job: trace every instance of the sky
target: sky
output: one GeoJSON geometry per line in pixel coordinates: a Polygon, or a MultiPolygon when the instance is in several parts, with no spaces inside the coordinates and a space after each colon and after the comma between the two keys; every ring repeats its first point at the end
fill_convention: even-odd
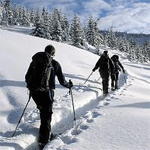
{"type": "MultiPolygon", "coordinates": [[[[0,150],[34,150],[37,146],[38,131],[40,123],[39,113],[32,99],[30,101],[16,132],[15,136],[11,137],[14,131],[27,102],[29,97],[24,78],[32,57],[36,52],[43,51],[48,44],[52,44],[56,49],[56,54],[55,59],[61,64],[63,72],[68,82],[70,78],[74,85],[72,89],[76,120],[74,120],[72,99],[68,92],[68,89],[60,86],[56,77],[56,87],[53,107],[52,126],[52,131],[54,134],[61,133],[57,138],[46,145],[44,150],[150,150],[150,144],[150,97],[149,93],[150,89],[150,64],[148,63],[143,64],[132,62],[127,59],[127,55],[116,50],[112,50],[107,47],[101,48],[101,52],[107,49],[110,57],[114,54],[118,54],[126,71],[125,75],[120,71],[119,82],[119,89],[115,91],[109,90],[109,95],[103,98],[102,91],[102,82],[98,71],[94,72],[85,84],[84,83],[87,78],[90,74],[97,61],[99,56],[85,50],[74,47],[69,45],[35,37],[29,36],[30,30],[26,28],[21,28],[11,28],[11,31],[7,31],[6,28],[1,28],[0,31],[0,108],[0,120],[1,124],[0,131],[0,150]]],[[[90,46],[88,45],[90,50],[95,50],[90,46]]]]}
{"type": "Polygon", "coordinates": [[[23,0],[21,1],[17,0],[13,0],[11,1],[17,4],[21,4],[28,7],[36,7],[43,8],[43,7],[47,8],[50,12],[55,8],[61,9],[70,19],[71,20],[75,12],[76,13],[80,16],[80,17],[83,23],[88,21],[88,18],[92,16],[95,20],[99,19],[98,24],[99,28],[102,30],[108,30],[112,28],[114,30],[120,32],[137,33],[141,33],[150,34],[150,16],[149,18],[150,10],[150,1],[148,0],[56,0],[58,1],[52,0],[23,0]]]}

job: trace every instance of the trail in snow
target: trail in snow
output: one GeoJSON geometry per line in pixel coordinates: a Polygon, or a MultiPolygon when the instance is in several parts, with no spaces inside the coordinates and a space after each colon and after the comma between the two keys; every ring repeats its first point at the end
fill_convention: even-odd
{"type": "Polygon", "coordinates": [[[107,97],[103,98],[101,89],[102,87],[98,72],[93,73],[85,85],[83,83],[90,73],[95,64],[98,59],[98,56],[83,50],[64,44],[33,37],[21,34],[0,30],[1,34],[0,39],[4,44],[0,45],[1,49],[0,70],[0,119],[1,123],[0,138],[0,149],[19,150],[32,150],[36,147],[39,127],[40,123],[39,113],[33,101],[30,102],[14,137],[11,138],[17,123],[27,102],[28,98],[27,89],[25,88],[24,75],[34,53],[43,49],[46,45],[51,43],[56,47],[57,51],[56,60],[59,60],[63,67],[63,71],[67,80],[71,79],[74,83],[73,94],[76,116],[76,129],[72,108],[71,97],[68,92],[68,90],[60,86],[56,79],[56,90],[55,101],[53,106],[52,129],[52,133],[63,133],[51,142],[46,145],[45,149],[60,150],[75,150],[82,146],[81,150],[93,149],[97,150],[101,149],[110,150],[115,150],[120,147],[126,150],[126,145],[129,150],[136,148],[147,150],[149,140],[146,140],[146,134],[149,133],[148,127],[149,123],[148,108],[149,110],[149,95],[147,94],[149,91],[149,65],[145,64],[138,64],[133,62],[129,62],[124,54],[116,50],[110,50],[109,52],[110,56],[114,54],[119,54],[121,61],[128,73],[125,75],[121,73],[120,75],[119,84],[120,89],[114,91],[110,91],[107,97]],[[89,134],[92,138],[90,139],[89,134]]]}
{"type": "MultiPolygon", "coordinates": [[[[54,149],[54,147],[58,146],[58,144],[62,145],[69,144],[73,143],[77,141],[77,135],[78,135],[88,128],[88,124],[93,122],[93,120],[102,115],[99,113],[99,109],[102,107],[109,105],[109,104],[113,99],[117,99],[118,98],[114,96],[116,91],[120,95],[122,95],[124,90],[129,86],[130,86],[130,81],[128,84],[124,85],[125,82],[127,82],[126,80],[122,80],[121,76],[125,76],[126,78],[128,77],[124,75],[120,75],[121,82],[120,80],[120,83],[122,84],[119,85],[120,89],[115,91],[110,91],[110,93],[104,99],[103,96],[99,96],[95,99],[91,99],[91,101],[90,102],[75,110],[76,118],[75,122],[74,120],[73,111],[71,114],[69,111],[67,117],[64,118],[64,116],[58,123],[53,126],[52,127],[52,132],[55,134],[62,134],[52,141],[53,142],[48,143],[45,149],[54,149]],[[54,143],[57,142],[59,143],[54,143]]],[[[31,121],[35,124],[37,121],[39,125],[40,119],[38,114],[38,110],[36,109],[28,114],[25,118],[26,123],[31,121]]],[[[91,86],[90,85],[86,86],[84,86],[81,84],[77,89],[77,87],[73,90],[74,94],[76,90],[79,90],[81,93],[88,89],[89,90],[91,90],[91,86]]],[[[27,147],[26,150],[30,150],[34,148],[32,147],[35,147],[37,143],[35,141],[32,145],[27,147]]],[[[68,95],[66,96],[71,96],[67,93],[68,95]]],[[[54,110],[55,112],[55,107],[54,110]]]]}
{"type": "MultiPolygon", "coordinates": [[[[71,143],[76,142],[76,136],[80,134],[80,133],[88,128],[88,123],[90,123],[94,121],[94,119],[102,115],[96,110],[98,109],[99,110],[100,108],[108,105],[113,97],[109,98],[114,92],[115,91],[111,92],[111,90],[107,97],[103,98],[100,94],[98,97],[98,92],[95,100],[95,98],[94,98],[89,101],[89,103],[83,104],[83,106],[75,110],[76,117],[76,121],[72,120],[74,119],[73,112],[69,112],[69,110],[67,114],[65,111],[66,117],[64,117],[58,122],[54,125],[52,127],[52,131],[55,134],[62,133],[59,137],[61,145],[63,144],[67,144],[71,143]]],[[[5,142],[8,140],[13,146],[13,140],[19,139],[22,138],[22,146],[27,148],[26,149],[26,150],[30,150],[37,146],[36,138],[38,131],[38,127],[40,124],[39,112],[37,108],[25,114],[24,115],[16,133],[15,137],[11,138],[10,137],[13,133],[13,131],[9,131],[2,135],[1,136],[5,137],[5,142]],[[31,138],[33,139],[28,142],[28,139],[31,139],[31,138]],[[26,136],[29,135],[27,139],[26,136]]],[[[96,87],[94,87],[87,83],[89,85],[84,85],[80,84],[77,88],[77,86],[73,88],[73,97],[75,96],[76,92],[80,92],[81,94],[86,91],[91,90],[96,87]]],[[[15,120],[14,123],[18,121],[19,119],[18,113],[19,114],[23,113],[20,111],[22,110],[20,107],[19,111],[21,112],[18,112],[18,110],[14,110],[14,113],[10,112],[11,113],[13,119],[15,114],[17,115],[15,120]]],[[[65,98],[66,97],[70,97],[69,93],[65,93],[67,94],[61,96],[60,98],[61,100],[65,98]]],[[[120,75],[120,78],[122,82],[119,83],[120,89],[124,84],[124,82],[121,78],[122,75],[120,75]]],[[[57,110],[59,108],[55,108],[55,107],[55,102],[53,111],[55,112],[55,109],[57,110]]],[[[5,145],[3,140],[0,139],[0,140],[3,144],[1,145],[5,145]]],[[[58,146],[58,143],[56,144],[55,140],[51,142],[54,143],[58,146]]],[[[64,112],[63,108],[60,108],[61,114],[63,110],[64,112]]],[[[47,147],[49,148],[52,147],[53,144],[50,144],[51,145],[47,147]]],[[[18,105],[17,108],[19,108],[18,105]]]]}
{"type": "MultiPolygon", "coordinates": [[[[79,110],[76,110],[76,113],[79,115],[76,122],[77,126],[73,125],[73,122],[70,122],[71,125],[70,126],[69,125],[67,130],[63,130],[61,135],[56,139],[52,141],[45,146],[44,150],[57,150],[55,149],[64,150],[69,150],[67,145],[75,143],[78,141],[78,135],[85,131],[89,128],[89,124],[93,122],[97,117],[101,117],[103,115],[100,113],[100,109],[103,107],[108,106],[111,101],[119,99],[119,95],[123,95],[125,90],[127,90],[128,87],[132,85],[132,84],[130,79],[127,80],[125,80],[126,85],[121,86],[118,90],[114,91],[110,91],[110,93],[105,97],[100,96],[95,99],[93,103],[92,102],[88,104],[79,110]]],[[[59,124],[61,128],[62,125],[63,124],[59,124]]]]}

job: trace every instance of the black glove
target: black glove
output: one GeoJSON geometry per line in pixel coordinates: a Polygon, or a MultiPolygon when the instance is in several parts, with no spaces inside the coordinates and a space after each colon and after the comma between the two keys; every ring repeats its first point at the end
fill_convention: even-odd
{"type": "Polygon", "coordinates": [[[94,72],[95,70],[93,67],[92,71],[94,72]]]}
{"type": "Polygon", "coordinates": [[[71,88],[73,87],[73,84],[71,80],[69,80],[68,87],[71,88]]]}

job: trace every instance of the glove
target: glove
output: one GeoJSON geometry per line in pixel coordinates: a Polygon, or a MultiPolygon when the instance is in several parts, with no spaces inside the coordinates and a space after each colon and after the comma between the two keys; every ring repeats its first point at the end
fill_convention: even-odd
{"type": "Polygon", "coordinates": [[[71,80],[69,80],[68,87],[71,88],[73,87],[73,84],[71,80]]]}
{"type": "Polygon", "coordinates": [[[93,67],[92,71],[94,72],[95,70],[93,67]]]}

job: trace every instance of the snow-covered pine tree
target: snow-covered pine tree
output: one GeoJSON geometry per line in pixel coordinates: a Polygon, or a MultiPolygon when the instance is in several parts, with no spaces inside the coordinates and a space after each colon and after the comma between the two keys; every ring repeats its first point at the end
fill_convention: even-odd
{"type": "Polygon", "coordinates": [[[103,37],[100,33],[98,26],[97,21],[94,21],[92,17],[90,17],[88,23],[87,27],[86,38],[89,44],[97,48],[97,53],[99,53],[98,50],[99,52],[100,43],[101,45],[103,41],[103,37]]]}
{"type": "Polygon", "coordinates": [[[68,19],[66,15],[64,15],[61,25],[62,27],[62,40],[65,41],[69,41],[70,39],[69,31],[70,29],[70,24],[68,19]]]}
{"type": "Polygon", "coordinates": [[[117,49],[121,51],[121,52],[125,52],[129,51],[126,49],[128,49],[127,45],[128,47],[127,42],[128,41],[124,38],[126,37],[120,36],[118,38],[117,36],[116,45],[117,49]]]}
{"type": "Polygon", "coordinates": [[[73,44],[74,46],[82,48],[81,41],[83,41],[84,33],[83,29],[81,25],[80,18],[76,15],[78,14],[74,14],[73,23],[72,21],[70,32],[72,42],[72,46],[73,44]]]}
{"type": "Polygon", "coordinates": [[[11,5],[11,0],[5,0],[4,3],[4,7],[3,16],[3,20],[6,26],[7,25],[12,25],[13,19],[13,15],[11,5]]]}
{"type": "Polygon", "coordinates": [[[0,0],[0,26],[2,23],[2,15],[3,17],[2,13],[4,8],[3,7],[2,1],[0,0]]]}
{"type": "Polygon", "coordinates": [[[62,41],[62,34],[61,21],[60,23],[61,18],[60,11],[59,13],[58,9],[54,9],[54,11],[52,15],[52,25],[51,32],[52,40],[54,40],[60,42],[62,41]]]}
{"type": "Polygon", "coordinates": [[[129,53],[128,51],[129,56],[128,56],[130,60],[135,61],[136,61],[136,56],[135,52],[136,44],[134,40],[132,38],[130,42],[129,53]]]}
{"type": "Polygon", "coordinates": [[[115,34],[115,32],[111,29],[113,28],[111,28],[108,33],[107,37],[107,41],[108,47],[112,48],[116,48],[116,42],[117,44],[116,39],[117,41],[115,34]]]}
{"type": "Polygon", "coordinates": [[[141,48],[143,56],[143,61],[146,62],[150,61],[150,46],[148,41],[146,39],[144,43],[141,47],[141,48]]]}
{"type": "Polygon", "coordinates": [[[24,6],[22,9],[22,25],[24,26],[28,26],[29,27],[30,26],[30,22],[29,18],[27,14],[27,11],[24,6]]]}
{"type": "Polygon", "coordinates": [[[31,34],[31,35],[39,37],[44,38],[43,25],[41,22],[41,17],[39,9],[37,8],[35,15],[35,26],[34,24],[35,28],[31,34]]]}
{"type": "Polygon", "coordinates": [[[33,8],[32,7],[29,11],[29,16],[30,24],[32,24],[32,27],[35,23],[35,12],[33,8]]]}
{"type": "Polygon", "coordinates": [[[44,38],[48,39],[52,39],[51,35],[50,34],[50,22],[48,13],[44,7],[43,6],[42,15],[42,19],[41,19],[43,26],[44,38]]]}
{"type": "Polygon", "coordinates": [[[19,17],[18,7],[15,5],[12,11],[13,13],[13,25],[18,25],[18,15],[19,17]]]}
{"type": "Polygon", "coordinates": [[[86,34],[86,37],[87,41],[89,44],[94,46],[94,21],[92,17],[91,16],[88,22],[86,34]]]}

